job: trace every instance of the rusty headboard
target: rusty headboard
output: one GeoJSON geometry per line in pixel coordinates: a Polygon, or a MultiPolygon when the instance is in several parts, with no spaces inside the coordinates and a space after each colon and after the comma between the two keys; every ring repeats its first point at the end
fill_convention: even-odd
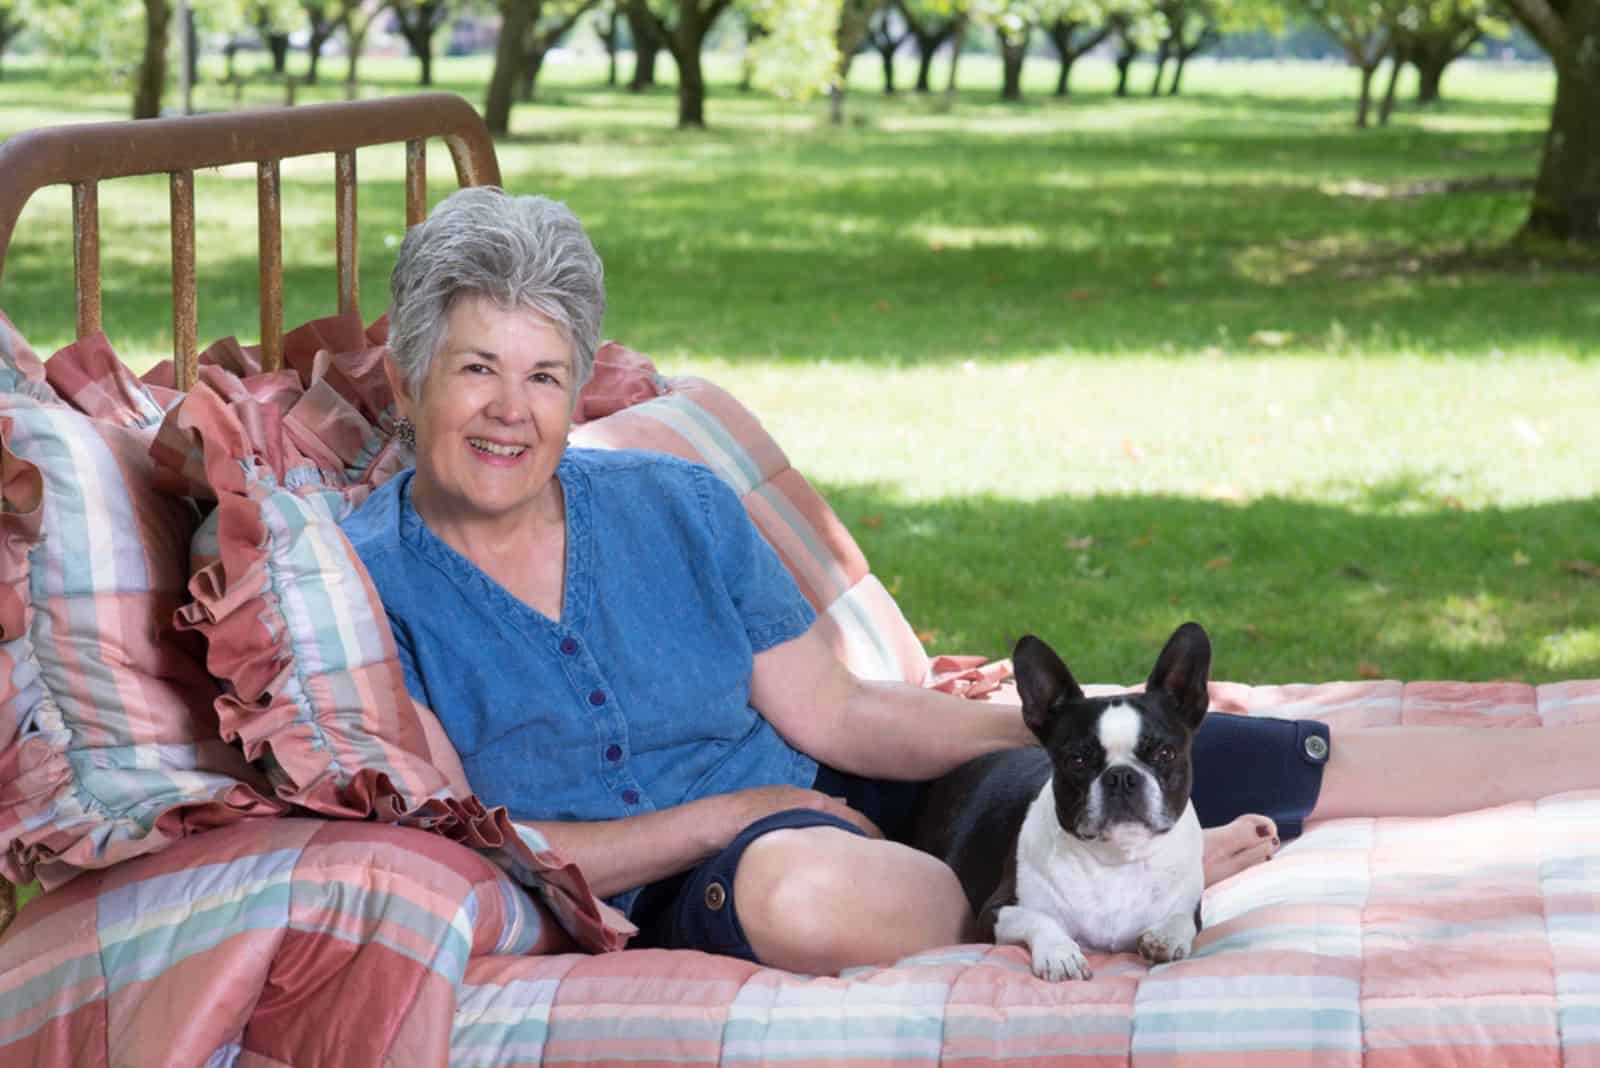
{"type": "MultiPolygon", "coordinates": [[[[260,318],[263,368],[280,368],[283,349],[280,160],[329,153],[335,156],[336,257],[340,312],[357,310],[356,149],[401,142],[406,145],[406,225],[418,223],[426,212],[425,143],[440,137],[450,149],[460,185],[500,184],[500,175],[492,141],[481,118],[465,100],[451,94],[433,93],[374,100],[168,119],[80,124],[27,131],[0,142],[0,284],[10,240],[23,207],[38,189],[56,184],[72,186],[77,336],[81,337],[101,329],[98,185],[101,180],[162,173],[170,175],[173,313],[177,383],[187,391],[197,376],[194,172],[239,162],[257,164],[260,318]]],[[[13,888],[0,878],[0,931],[13,912],[13,888]]]]}
{"type": "Polygon", "coordinates": [[[261,339],[264,368],[280,367],[282,351],[280,160],[328,153],[335,155],[336,239],[340,312],[357,308],[356,149],[401,141],[406,144],[407,226],[416,224],[425,215],[425,142],[439,136],[450,149],[460,185],[500,184],[492,140],[481,118],[466,100],[446,93],[191,117],[70,125],[27,131],[0,143],[0,280],[3,284],[6,252],[19,215],[32,194],[45,185],[72,186],[77,334],[81,337],[101,328],[98,183],[106,179],[164,173],[170,175],[173,313],[177,383],[185,390],[193,384],[197,369],[194,183],[195,170],[239,163],[257,164],[261,339]]]}

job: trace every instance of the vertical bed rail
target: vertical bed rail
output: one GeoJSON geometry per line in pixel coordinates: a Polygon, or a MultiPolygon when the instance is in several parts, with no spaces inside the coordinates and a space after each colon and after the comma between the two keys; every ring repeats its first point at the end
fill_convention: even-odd
{"type": "Polygon", "coordinates": [[[194,195],[194,172],[238,162],[257,164],[261,340],[265,367],[282,366],[282,319],[281,160],[328,153],[335,156],[336,284],[340,312],[359,312],[356,150],[382,144],[405,143],[406,225],[414,225],[426,214],[426,139],[440,137],[451,151],[459,185],[500,184],[500,174],[489,132],[472,106],[453,94],[431,93],[391,98],[180,118],[83,124],[28,131],[0,143],[0,307],[4,307],[5,256],[19,215],[34,191],[49,185],[71,185],[73,201],[76,328],[79,338],[102,328],[98,182],[114,178],[165,173],[171,182],[174,354],[180,388],[188,389],[196,379],[197,313],[194,195]]]}

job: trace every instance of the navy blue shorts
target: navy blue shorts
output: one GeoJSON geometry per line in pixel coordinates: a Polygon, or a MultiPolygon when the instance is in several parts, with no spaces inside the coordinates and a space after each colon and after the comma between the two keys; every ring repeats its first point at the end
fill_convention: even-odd
{"type": "MultiPolygon", "coordinates": [[[[1317,799],[1329,750],[1329,729],[1322,723],[1210,713],[1203,722],[1193,749],[1195,785],[1191,797],[1203,827],[1219,826],[1247,813],[1259,813],[1273,818],[1284,841],[1297,836],[1317,799]]],[[[795,809],[772,814],[746,827],[725,849],[688,871],[647,885],[639,894],[629,916],[641,931],[630,946],[694,949],[757,961],[738,920],[733,879],[745,848],[770,831],[819,826],[836,827],[857,834],[863,833],[852,823],[817,810],[795,809]]],[[[921,788],[920,784],[866,779],[821,767],[813,788],[844,800],[874,821],[891,838],[898,839],[908,828],[921,788]]]]}

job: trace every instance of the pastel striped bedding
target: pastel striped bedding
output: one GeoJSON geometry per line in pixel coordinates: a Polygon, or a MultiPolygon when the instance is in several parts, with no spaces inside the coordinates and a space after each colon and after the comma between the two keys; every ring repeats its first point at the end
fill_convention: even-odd
{"type": "MultiPolygon", "coordinates": [[[[392,822],[273,814],[244,823],[194,821],[189,834],[75,876],[28,906],[0,940],[0,1064],[36,1065],[804,1065],[1600,1065],[1600,791],[1433,820],[1345,820],[1313,826],[1274,859],[1208,891],[1205,926],[1191,959],[1151,970],[1134,956],[1095,956],[1093,982],[1052,984],[1033,979],[1020,949],[955,945],[839,978],[809,978],[697,953],[630,950],[592,955],[565,950],[573,917],[553,914],[536,888],[558,862],[526,828],[513,828],[516,849],[480,849],[392,822]]],[[[611,381],[621,406],[598,410],[573,432],[576,447],[652,447],[704,460],[731,483],[829,624],[839,654],[860,673],[927,683],[972,675],[928,657],[849,534],[742,405],[712,384],[688,378],[643,383],[647,368],[630,364],[629,379],[611,381]]],[[[1387,681],[1271,686],[1213,683],[1212,707],[1249,714],[1318,717],[1342,728],[1406,723],[1550,730],[1600,719],[1600,679],[1540,686],[1387,681]]],[[[345,440],[321,466],[329,472],[375,453],[329,396],[311,436],[290,434],[274,479],[301,465],[323,440],[345,440]]],[[[326,477],[289,500],[242,481],[237,489],[283,509],[285,529],[328,535],[338,494],[326,477]]],[[[215,481],[189,439],[140,430],[172,484],[197,492],[215,481]]],[[[38,489],[28,465],[0,453],[9,533],[38,489]]],[[[49,388],[23,373],[1,414],[6,448],[18,441],[15,417],[49,388]]],[[[311,351],[308,376],[349,400],[339,364],[311,351]]],[[[237,346],[215,364],[249,376],[251,354],[237,346]]],[[[263,412],[231,394],[240,428],[263,412]]],[[[13,616],[4,592],[17,581],[9,569],[0,585],[0,625],[13,616]]],[[[127,396],[108,391],[98,411],[115,412],[127,396]]],[[[158,411],[171,402],[155,383],[148,395],[158,411]]],[[[0,785],[15,792],[14,771],[0,767],[0,785]]],[[[982,699],[1013,700],[1007,686],[982,699]]]]}
{"type": "MultiPolygon", "coordinates": [[[[518,885],[471,850],[416,831],[368,823],[279,819],[195,835],[160,853],[87,874],[29,906],[0,943],[0,1063],[51,1065],[721,1065],[1035,1065],[1600,1066],[1600,793],[1582,793],[1435,820],[1354,819],[1315,825],[1271,861],[1210,889],[1193,958],[1153,970],[1132,955],[1092,956],[1093,982],[1052,984],[1032,978],[1020,948],[956,945],[839,978],[808,978],[693,952],[525,955],[544,917],[518,885]]],[[[1491,686],[1456,689],[1477,723],[1538,730],[1571,714],[1543,700],[1600,706],[1600,682],[1538,692],[1518,706],[1527,726],[1509,726],[1491,686]]],[[[1397,703],[1373,688],[1356,695],[1335,685],[1299,688],[1298,700],[1390,717],[1397,703]]],[[[1277,688],[1230,687],[1236,700],[1269,712],[1277,688]]]]}

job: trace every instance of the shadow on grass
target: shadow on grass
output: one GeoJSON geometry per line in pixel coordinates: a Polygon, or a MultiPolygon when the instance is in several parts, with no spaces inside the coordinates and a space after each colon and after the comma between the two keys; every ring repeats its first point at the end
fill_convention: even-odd
{"type": "Polygon", "coordinates": [[[1006,655],[1019,634],[1034,631],[1059,646],[1082,681],[1137,682],[1147,673],[1150,655],[1178,622],[1195,618],[1209,628],[1216,646],[1215,678],[1254,683],[1326,681],[1380,674],[1387,678],[1544,681],[1600,675],[1600,583],[1574,561],[1596,562],[1593,533],[1600,521],[1600,500],[1571,501],[1505,510],[1457,511],[1401,483],[1376,487],[1358,508],[1273,498],[1238,504],[1174,497],[1055,497],[1029,503],[989,496],[908,503],[883,486],[820,486],[931,651],[1006,655]]]}
{"type": "MultiPolygon", "coordinates": [[[[1209,97],[1113,103],[1133,117],[1154,112],[1172,117],[1123,130],[1053,125],[1035,137],[987,131],[981,115],[953,119],[958,128],[771,133],[726,123],[707,133],[679,133],[663,122],[671,94],[658,90],[643,111],[605,120],[598,109],[539,109],[540,127],[500,143],[506,185],[567,200],[579,212],[606,261],[611,304],[606,331],[645,351],[906,365],[1051,354],[1254,352],[1252,338],[1268,338],[1273,351],[1413,352],[1473,356],[1536,350],[1589,358],[1600,310],[1591,275],[1542,269],[1495,252],[1525,218],[1527,193],[1490,191],[1398,201],[1341,195],[1339,184],[1532,172],[1540,135],[1512,128],[1445,132],[1408,127],[1361,133],[1308,120],[1339,109],[1330,100],[1209,97]]],[[[119,202],[110,185],[102,191],[108,333],[127,348],[157,351],[171,344],[166,237],[164,198],[119,202]]],[[[69,222],[63,208],[44,221],[25,215],[9,258],[1,304],[32,338],[66,340],[72,329],[69,222]]],[[[255,336],[255,242],[232,248],[201,233],[201,336],[255,336]]],[[[402,183],[363,170],[362,288],[370,318],[382,310],[393,252],[380,237],[401,229],[402,183]]],[[[286,318],[292,323],[333,308],[331,228],[319,263],[287,257],[286,318]]],[[[285,202],[332,203],[328,187],[285,175],[285,202]]],[[[241,182],[222,208],[253,218],[253,189],[241,182]]],[[[1484,114],[1520,116],[1519,105],[1493,105],[1484,114]]],[[[636,98],[606,94],[622,111],[636,98]]]]}

